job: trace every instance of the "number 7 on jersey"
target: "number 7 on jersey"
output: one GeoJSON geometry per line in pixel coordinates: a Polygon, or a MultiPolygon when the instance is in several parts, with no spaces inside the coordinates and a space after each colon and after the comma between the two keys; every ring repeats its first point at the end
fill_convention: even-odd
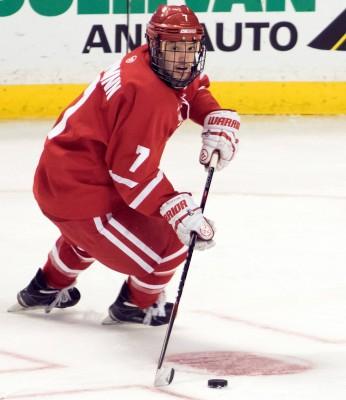
{"type": "Polygon", "coordinates": [[[148,158],[150,153],[150,149],[146,147],[139,145],[138,145],[136,150],[136,154],[138,154],[138,156],[134,162],[131,166],[129,170],[131,171],[129,172],[135,172],[144,161],[148,158]]]}

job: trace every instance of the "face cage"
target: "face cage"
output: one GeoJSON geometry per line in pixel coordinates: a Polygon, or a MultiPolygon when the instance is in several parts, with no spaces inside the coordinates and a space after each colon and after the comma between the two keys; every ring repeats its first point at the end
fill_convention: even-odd
{"type": "Polygon", "coordinates": [[[180,41],[174,42],[162,41],[159,39],[149,41],[149,46],[151,58],[151,66],[155,73],[171,87],[177,89],[183,88],[193,81],[204,69],[206,53],[206,48],[204,40],[187,42],[180,41]],[[172,46],[175,42],[180,50],[166,50],[167,42],[172,46]],[[199,49],[195,51],[187,51],[186,47],[191,44],[192,42],[199,49]],[[184,77],[188,69],[190,73],[188,77],[184,77]],[[187,69],[183,70],[181,68],[182,64],[187,69]],[[170,53],[170,57],[166,57],[168,53],[170,53]],[[182,49],[182,44],[184,44],[184,49],[182,49]]]}

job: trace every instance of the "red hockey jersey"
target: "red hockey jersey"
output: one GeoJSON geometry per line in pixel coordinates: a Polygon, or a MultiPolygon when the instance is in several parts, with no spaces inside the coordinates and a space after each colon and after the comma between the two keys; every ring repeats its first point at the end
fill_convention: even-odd
{"type": "Polygon", "coordinates": [[[176,90],[169,87],[151,70],[147,45],[143,45],[127,55],[118,63],[112,65],[98,76],[89,86],[61,115],[48,135],[35,175],[34,184],[34,195],[43,212],[49,216],[58,219],[76,220],[102,215],[115,209],[118,202],[123,201],[138,212],[148,215],[158,216],[161,204],[176,194],[172,185],[159,168],[160,161],[166,142],[183,120],[189,118],[202,125],[206,114],[221,107],[208,91],[209,81],[205,75],[198,77],[187,88],[176,90]]]}

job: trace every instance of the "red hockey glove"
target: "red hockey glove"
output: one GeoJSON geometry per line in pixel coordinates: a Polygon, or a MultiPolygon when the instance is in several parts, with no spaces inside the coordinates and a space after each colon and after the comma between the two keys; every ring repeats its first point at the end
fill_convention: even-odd
{"type": "Polygon", "coordinates": [[[237,149],[238,141],[237,135],[240,125],[240,120],[239,116],[235,111],[225,110],[220,110],[209,113],[205,118],[202,134],[202,143],[203,143],[199,159],[201,164],[208,166],[213,152],[217,151],[219,154],[219,160],[217,166],[217,170],[220,170],[227,166],[234,156],[237,149]]]}
{"type": "Polygon", "coordinates": [[[186,245],[189,245],[192,231],[197,233],[197,239],[195,243],[195,248],[199,250],[204,250],[215,245],[213,238],[215,231],[213,222],[203,217],[203,215],[200,207],[196,205],[191,196],[187,193],[181,193],[163,204],[160,209],[161,214],[172,226],[181,242],[186,245]]]}

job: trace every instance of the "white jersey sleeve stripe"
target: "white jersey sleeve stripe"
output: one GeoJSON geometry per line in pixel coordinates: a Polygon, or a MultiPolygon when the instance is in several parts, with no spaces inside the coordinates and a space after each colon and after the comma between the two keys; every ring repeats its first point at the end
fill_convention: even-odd
{"type": "Polygon", "coordinates": [[[150,194],[162,180],[164,176],[162,171],[159,171],[157,176],[150,182],[129,205],[131,208],[136,209],[150,194]]]}
{"type": "Polygon", "coordinates": [[[116,237],[109,231],[103,226],[102,222],[100,217],[95,217],[94,220],[95,225],[99,233],[105,237],[109,241],[123,252],[136,263],[144,270],[149,273],[151,273],[155,270],[133,251],[116,237]]]}
{"type": "Polygon", "coordinates": [[[66,110],[61,120],[48,134],[48,139],[52,139],[60,134],[65,130],[67,121],[88,99],[92,93],[95,89],[100,80],[100,74],[86,89],[83,94],[81,98],[72,106],[67,109],[66,110]]]}
{"type": "Polygon", "coordinates": [[[114,181],[118,183],[123,184],[131,188],[133,188],[138,185],[138,183],[134,181],[120,176],[116,174],[110,170],[109,169],[109,173],[111,177],[114,181]]]}

